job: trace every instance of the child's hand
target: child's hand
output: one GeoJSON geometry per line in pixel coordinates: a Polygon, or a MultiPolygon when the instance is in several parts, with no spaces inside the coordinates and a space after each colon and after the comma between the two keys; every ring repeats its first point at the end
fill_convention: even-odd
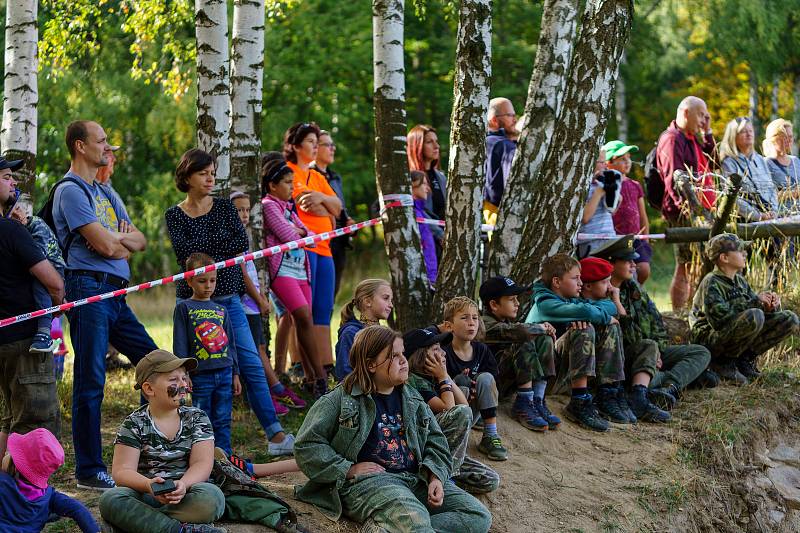
{"type": "Polygon", "coordinates": [[[611,286],[610,284],[608,289],[607,294],[610,299],[615,302],[619,302],[620,295],[620,291],[619,288],[612,285],[611,286]]]}
{"type": "Polygon", "coordinates": [[[550,335],[555,341],[556,337],[556,330],[553,325],[548,322],[543,322],[541,325],[543,326],[548,335],[550,335]]]}
{"type": "Polygon", "coordinates": [[[609,321],[609,325],[619,325],[619,320],[615,317],[611,317],[611,320],[609,321]]]}
{"type": "Polygon", "coordinates": [[[238,396],[241,395],[242,391],[242,386],[240,380],[239,375],[234,375],[233,378],[233,392],[234,396],[238,396]]]}
{"type": "Polygon", "coordinates": [[[428,485],[428,504],[432,507],[439,507],[442,505],[444,496],[443,491],[443,486],[441,480],[432,475],[428,485]]]}
{"type": "Polygon", "coordinates": [[[268,316],[271,312],[271,305],[268,298],[261,294],[259,298],[256,302],[259,308],[259,311],[262,316],[268,316]]]}
{"type": "Polygon", "coordinates": [[[384,473],[386,469],[379,464],[367,461],[365,462],[354,463],[349,469],[346,475],[346,479],[352,479],[360,475],[384,473]]]}
{"type": "Polygon", "coordinates": [[[439,381],[441,381],[447,377],[446,362],[435,354],[433,353],[427,353],[425,359],[424,367],[427,372],[439,381]]]}
{"type": "Polygon", "coordinates": [[[573,330],[583,330],[588,328],[588,322],[582,321],[577,321],[570,323],[570,324],[569,328],[573,330]]]}

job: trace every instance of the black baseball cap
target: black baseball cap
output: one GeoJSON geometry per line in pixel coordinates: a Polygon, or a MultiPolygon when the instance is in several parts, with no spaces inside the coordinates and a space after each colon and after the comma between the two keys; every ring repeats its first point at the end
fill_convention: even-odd
{"type": "Polygon", "coordinates": [[[530,290],[530,287],[516,284],[511,278],[501,276],[497,276],[488,279],[481,284],[479,291],[480,298],[484,303],[504,296],[518,295],[530,290]]]}
{"type": "Polygon", "coordinates": [[[453,336],[451,332],[445,332],[436,334],[429,330],[425,329],[415,329],[408,332],[403,335],[404,349],[404,356],[409,356],[419,349],[428,347],[434,344],[449,344],[452,340],[453,336]]]}
{"type": "Polygon", "coordinates": [[[10,169],[14,171],[18,170],[24,166],[24,160],[7,160],[0,156],[0,170],[6,169],[10,169]]]}

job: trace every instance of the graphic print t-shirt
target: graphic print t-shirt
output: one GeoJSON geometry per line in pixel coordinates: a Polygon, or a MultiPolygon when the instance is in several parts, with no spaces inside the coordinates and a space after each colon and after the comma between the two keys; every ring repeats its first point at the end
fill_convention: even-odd
{"type": "MultiPolygon", "coordinates": [[[[303,249],[294,249],[284,253],[279,269],[276,276],[287,277],[307,282],[308,278],[305,264],[306,260],[306,251],[303,249]]],[[[290,224],[293,223],[291,210],[284,208],[284,217],[290,224]]]]}
{"type": "Polygon", "coordinates": [[[231,325],[224,307],[212,301],[198,301],[190,299],[177,302],[173,319],[174,327],[173,352],[178,358],[193,357],[198,360],[197,371],[203,372],[233,366],[234,372],[238,374],[238,367],[231,325]]]}
{"type": "Polygon", "coordinates": [[[382,466],[389,472],[416,472],[418,467],[418,461],[409,447],[406,438],[405,422],[402,413],[402,398],[401,391],[396,388],[391,394],[387,395],[376,393],[371,394],[376,406],[376,416],[370,433],[365,443],[358,454],[358,462],[370,461],[382,466]]]}

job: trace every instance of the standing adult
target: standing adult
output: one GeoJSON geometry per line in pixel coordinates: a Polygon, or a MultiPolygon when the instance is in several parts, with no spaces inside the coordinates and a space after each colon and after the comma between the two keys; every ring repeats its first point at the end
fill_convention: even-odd
{"type": "MultiPolygon", "coordinates": [[[[96,122],[81,120],[70,123],[66,132],[66,143],[71,159],[71,166],[64,179],[57,184],[53,198],[53,219],[66,264],[66,299],[74,301],[127,287],[130,277],[128,257],[146,248],[146,238],[133,224],[120,197],[96,180],[97,171],[107,165],[110,148],[103,128],[96,122]]],[[[120,348],[133,364],[157,347],[122,296],[78,307],[68,311],[71,341],[75,352],[72,407],[72,432],[76,459],[75,474],[79,488],[105,491],[115,486],[102,459],[101,414],[106,371],[105,360],[109,343],[120,348]]]]}
{"type": "Polygon", "coordinates": [[[800,199],[800,159],[790,153],[794,142],[792,122],[780,118],[773,121],[767,126],[765,139],[762,144],[763,154],[766,159],[768,168],[778,192],[778,198],[782,211],[787,211],[792,214],[796,213],[800,199]]]}
{"type": "MultiPolygon", "coordinates": [[[[424,210],[430,219],[445,220],[446,197],[446,177],[440,168],[440,147],[436,132],[431,126],[420,124],[412,128],[407,135],[407,154],[410,171],[419,171],[426,174],[428,185],[430,190],[425,200],[424,210]]],[[[437,257],[441,257],[442,241],[444,237],[444,229],[439,226],[430,225],[430,230],[433,235],[437,257]]]]}
{"type": "MultiPolygon", "coordinates": [[[[0,328],[0,457],[4,456],[9,432],[25,434],[39,427],[44,427],[59,435],[59,408],[53,364],[53,352],[29,352],[38,325],[34,319],[0,328]]],[[[37,310],[33,294],[33,285],[37,280],[49,291],[54,305],[61,304],[64,296],[63,280],[38,246],[25,226],[7,216],[17,196],[16,184],[11,171],[23,167],[23,161],[9,161],[0,157],[0,258],[0,318],[6,318],[37,310]]]]}
{"type": "MultiPolygon", "coordinates": [[[[325,130],[320,130],[317,155],[315,160],[311,167],[323,175],[342,204],[341,212],[335,219],[335,229],[341,228],[355,223],[347,212],[343,189],[343,184],[341,176],[329,166],[335,161],[336,146],[330,133],[325,130]]],[[[342,274],[346,264],[346,252],[350,245],[351,235],[347,234],[330,240],[330,247],[334,264],[335,274],[334,297],[338,294],[342,274]]]]}
{"type": "MultiPolygon", "coordinates": [[[[682,100],[678,107],[676,117],[659,138],[656,153],[656,163],[658,171],[663,181],[665,190],[661,207],[662,215],[669,226],[687,226],[691,224],[684,208],[684,202],[678,187],[673,178],[676,170],[690,172],[695,178],[702,178],[703,189],[713,188],[713,178],[710,174],[713,164],[710,155],[714,152],[715,144],[710,125],[711,118],[704,100],[693,96],[688,96],[682,100]]],[[[682,309],[686,306],[690,294],[689,265],[692,261],[692,250],[689,244],[675,244],[676,267],[670,287],[670,295],[674,311],[682,309]]],[[[713,207],[716,198],[713,191],[703,191],[699,196],[703,206],[709,209],[713,207]]]]}
{"type": "MultiPolygon", "coordinates": [[[[323,175],[311,168],[311,163],[316,159],[318,152],[318,142],[321,131],[315,123],[296,123],[285,132],[283,147],[286,164],[293,171],[294,177],[292,194],[300,219],[307,228],[317,234],[332,231],[335,225],[335,220],[341,213],[342,203],[323,175]]],[[[313,334],[316,340],[317,354],[308,354],[312,361],[316,360],[333,372],[333,352],[331,342],[330,326],[334,304],[335,270],[329,241],[321,241],[308,250],[311,272],[313,334]]],[[[314,394],[319,397],[327,391],[327,376],[305,376],[309,382],[313,379],[314,394]]],[[[298,336],[308,332],[297,331],[298,336]]]]}
{"type": "Polygon", "coordinates": [[[516,127],[517,117],[512,103],[508,98],[498,97],[490,100],[487,115],[488,132],[486,139],[486,153],[484,199],[484,213],[488,223],[492,223],[496,216],[508,178],[516,149],[519,132],[516,127]]]}
{"type": "MultiPolygon", "coordinates": [[[[183,154],[175,172],[176,189],[186,194],[186,198],[178,204],[169,208],[165,214],[167,228],[179,267],[185,270],[188,257],[193,253],[200,252],[211,256],[215,262],[246,253],[249,246],[247,234],[234,205],[229,199],[212,197],[215,179],[216,161],[212,155],[200,149],[191,149],[183,154]]],[[[241,380],[246,386],[248,401],[269,440],[268,451],[269,455],[284,455],[293,453],[294,435],[284,433],[275,411],[265,373],[241,301],[241,295],[245,293],[244,265],[220,269],[217,273],[217,284],[212,300],[225,308],[232,327],[241,380]]],[[[182,280],[176,283],[176,295],[179,300],[191,297],[193,290],[182,280]]]]}

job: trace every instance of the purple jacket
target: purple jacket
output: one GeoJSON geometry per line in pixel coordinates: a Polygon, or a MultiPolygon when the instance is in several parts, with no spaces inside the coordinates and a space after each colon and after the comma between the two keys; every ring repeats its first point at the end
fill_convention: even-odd
{"type": "MultiPolygon", "coordinates": [[[[436,281],[438,273],[438,263],[433,235],[430,228],[427,224],[418,223],[422,250],[429,281],[433,285],[436,281]]],[[[414,199],[414,204],[415,216],[426,218],[425,205],[425,200],[419,199],[414,199]]]]}
{"type": "MultiPolygon", "coordinates": [[[[264,242],[266,247],[271,247],[302,238],[297,231],[287,220],[284,213],[288,209],[291,213],[292,223],[299,228],[306,229],[306,237],[315,234],[306,228],[295,211],[291,211],[291,203],[277,198],[269,194],[262,199],[264,234],[264,242]]],[[[280,268],[284,254],[276,254],[268,257],[268,263],[270,279],[274,279],[280,268]]],[[[309,260],[306,258],[305,266],[308,279],[311,279],[309,260]]]]}

